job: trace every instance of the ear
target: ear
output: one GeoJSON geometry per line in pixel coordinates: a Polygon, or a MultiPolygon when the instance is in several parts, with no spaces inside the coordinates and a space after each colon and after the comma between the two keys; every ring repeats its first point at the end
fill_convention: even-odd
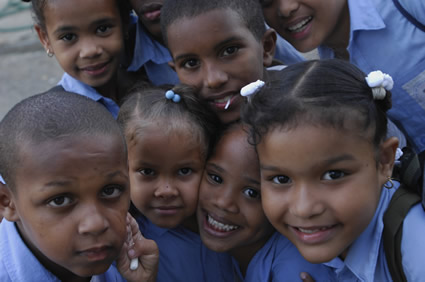
{"type": "Polygon", "coordinates": [[[3,217],[9,221],[18,221],[19,219],[18,212],[17,214],[14,199],[12,193],[9,188],[5,184],[0,181],[0,218],[3,217]]]}
{"type": "Polygon", "coordinates": [[[49,39],[47,33],[40,25],[36,24],[35,23],[34,27],[36,31],[40,41],[44,47],[46,51],[54,52],[53,51],[51,47],[49,39]]]}
{"type": "Polygon", "coordinates": [[[168,61],[168,65],[175,71],[176,71],[175,66],[175,65],[174,61],[170,61],[169,63],[168,61]]]}
{"type": "Polygon", "coordinates": [[[379,149],[378,170],[379,175],[379,179],[381,186],[387,182],[389,177],[391,177],[393,170],[395,160],[395,156],[398,145],[398,139],[395,137],[390,137],[381,144],[379,149]]]}
{"type": "Polygon", "coordinates": [[[264,34],[261,42],[263,46],[263,63],[264,67],[266,67],[271,66],[275,52],[277,37],[277,35],[274,29],[270,28],[268,29],[267,29],[265,34],[264,34]]]}

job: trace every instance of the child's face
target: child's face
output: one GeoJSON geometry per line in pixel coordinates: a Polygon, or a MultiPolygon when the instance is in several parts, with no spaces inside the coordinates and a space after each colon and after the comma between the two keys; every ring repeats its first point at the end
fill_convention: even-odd
{"type": "Polygon", "coordinates": [[[87,1],[83,0],[67,1],[62,0],[60,1],[49,1],[44,10],[46,29],[47,33],[43,31],[40,27],[36,27],[40,39],[45,47],[54,53],[63,70],[76,79],[86,84],[95,88],[102,87],[115,80],[116,72],[118,68],[121,51],[123,47],[123,29],[119,11],[117,5],[116,0],[95,0],[87,1]]]}
{"type": "Polygon", "coordinates": [[[92,137],[76,136],[65,140],[44,142],[38,145],[24,145],[20,155],[21,165],[16,174],[16,191],[12,195],[16,207],[17,225],[21,235],[29,247],[42,264],[61,279],[68,277],[69,271],[76,275],[85,277],[105,272],[117,257],[126,237],[126,216],[130,201],[127,159],[124,144],[120,137],[100,135],[92,137]]]}
{"type": "Polygon", "coordinates": [[[205,161],[201,153],[201,146],[195,142],[191,134],[182,130],[177,130],[168,134],[152,130],[144,133],[142,137],[137,137],[128,142],[131,191],[131,199],[137,209],[156,225],[165,228],[172,228],[182,224],[185,220],[195,213],[196,209],[199,187],[205,161]]]}
{"type": "Polygon", "coordinates": [[[334,46],[340,39],[345,40],[348,36],[349,29],[343,28],[349,25],[349,17],[347,4],[347,0],[262,0],[264,17],[269,25],[273,28],[299,51],[303,52],[307,52],[312,50],[323,44],[334,46]]]}
{"type": "Polygon", "coordinates": [[[373,218],[380,196],[381,188],[391,174],[395,148],[388,140],[382,144],[378,155],[371,141],[347,131],[341,131],[327,127],[318,127],[304,124],[288,131],[276,129],[266,134],[257,148],[259,156],[261,169],[262,201],[265,213],[275,228],[294,243],[304,258],[313,263],[323,263],[341,255],[343,259],[351,244],[365,229],[373,218]],[[378,163],[375,156],[379,159],[378,163]]]}
{"type": "Polygon", "coordinates": [[[264,214],[261,203],[260,174],[258,160],[254,149],[247,141],[247,134],[241,129],[224,135],[217,145],[215,153],[207,162],[200,189],[198,210],[197,214],[200,233],[203,242],[208,248],[220,252],[229,252],[234,255],[240,254],[255,253],[265,242],[273,229],[264,214]]]}
{"type": "Polygon", "coordinates": [[[137,15],[139,20],[148,31],[157,40],[162,42],[162,35],[160,23],[160,19],[161,9],[163,4],[163,0],[130,0],[130,4],[137,15]]]}
{"type": "Polygon", "coordinates": [[[173,57],[173,65],[181,82],[195,87],[199,92],[200,97],[208,102],[224,124],[240,119],[240,108],[243,100],[239,93],[241,88],[247,84],[263,78],[264,67],[271,64],[275,43],[275,34],[270,30],[265,34],[262,40],[258,41],[242,21],[237,13],[228,9],[216,9],[192,18],[182,18],[171,24],[167,31],[168,46],[173,57]],[[230,99],[230,105],[225,110],[226,104],[230,99]]]}

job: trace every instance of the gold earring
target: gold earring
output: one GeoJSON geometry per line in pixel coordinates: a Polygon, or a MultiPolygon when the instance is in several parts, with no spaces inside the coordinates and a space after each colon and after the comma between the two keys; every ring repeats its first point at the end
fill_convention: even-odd
{"type": "Polygon", "coordinates": [[[54,53],[49,50],[51,49],[47,49],[46,52],[48,57],[53,57],[54,53]]]}
{"type": "Polygon", "coordinates": [[[387,181],[383,186],[388,189],[392,189],[394,186],[394,184],[391,178],[392,177],[388,177],[387,181]]]}

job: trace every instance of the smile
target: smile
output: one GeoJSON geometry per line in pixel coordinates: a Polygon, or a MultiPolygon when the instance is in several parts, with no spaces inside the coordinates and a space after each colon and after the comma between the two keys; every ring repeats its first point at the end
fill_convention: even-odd
{"type": "Polygon", "coordinates": [[[314,18],[311,16],[294,25],[287,28],[290,32],[294,32],[295,33],[303,31],[306,28],[307,24],[314,18]]]}
{"type": "Polygon", "coordinates": [[[209,225],[218,231],[225,231],[227,232],[238,229],[239,227],[239,226],[227,224],[222,223],[214,219],[209,215],[207,213],[207,220],[209,225]]]}
{"type": "Polygon", "coordinates": [[[297,228],[300,232],[308,234],[318,233],[316,232],[324,231],[333,227],[334,226],[326,226],[328,227],[324,227],[312,229],[307,229],[299,227],[297,228]]]}

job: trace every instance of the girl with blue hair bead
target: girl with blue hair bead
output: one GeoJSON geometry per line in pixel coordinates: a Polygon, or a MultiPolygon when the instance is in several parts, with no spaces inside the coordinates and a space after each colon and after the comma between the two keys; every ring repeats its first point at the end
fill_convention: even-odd
{"type": "Polygon", "coordinates": [[[194,95],[192,88],[183,85],[146,88],[140,84],[131,90],[127,100],[122,104],[118,118],[125,134],[128,148],[131,194],[131,199],[140,228],[145,237],[156,240],[160,251],[160,261],[158,270],[157,281],[220,281],[233,280],[230,256],[214,252],[203,246],[199,236],[195,215],[198,199],[198,192],[209,148],[220,122],[213,112],[194,95]]]}

